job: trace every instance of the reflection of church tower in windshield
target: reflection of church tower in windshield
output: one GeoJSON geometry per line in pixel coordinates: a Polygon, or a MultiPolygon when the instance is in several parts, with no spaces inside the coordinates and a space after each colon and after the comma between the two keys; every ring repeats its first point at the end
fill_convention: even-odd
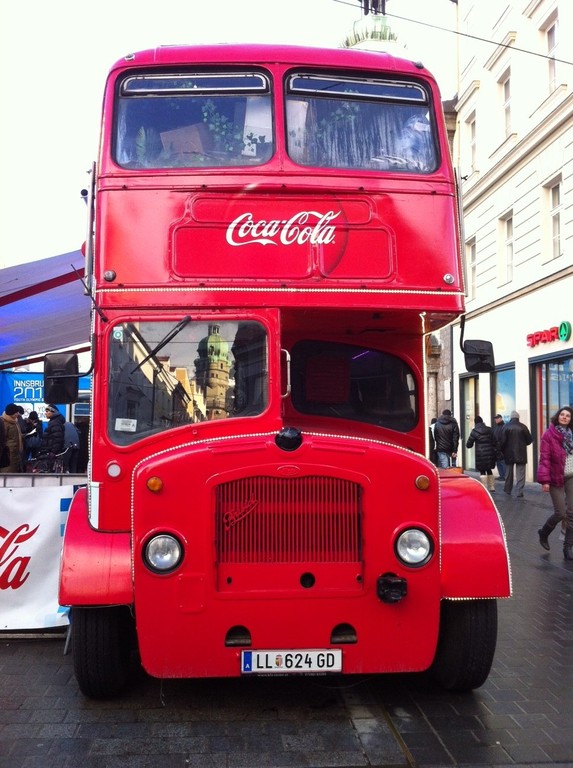
{"type": "Polygon", "coordinates": [[[229,350],[228,343],[221,337],[219,325],[214,323],[208,326],[208,335],[200,340],[198,347],[198,357],[195,361],[196,376],[197,384],[204,394],[206,409],[206,416],[208,420],[225,418],[229,415],[226,407],[227,399],[227,392],[229,388],[229,350]]]}

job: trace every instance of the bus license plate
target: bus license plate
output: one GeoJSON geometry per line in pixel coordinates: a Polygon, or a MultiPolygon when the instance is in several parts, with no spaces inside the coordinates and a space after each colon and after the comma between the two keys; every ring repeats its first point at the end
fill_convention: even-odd
{"type": "Polygon", "coordinates": [[[241,651],[241,672],[245,674],[265,674],[280,673],[278,674],[342,672],[342,649],[308,650],[278,650],[241,651]]]}

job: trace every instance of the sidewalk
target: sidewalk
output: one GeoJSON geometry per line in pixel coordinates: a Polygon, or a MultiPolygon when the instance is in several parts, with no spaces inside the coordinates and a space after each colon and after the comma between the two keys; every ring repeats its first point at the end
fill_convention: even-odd
{"type": "MultiPolygon", "coordinates": [[[[497,479],[492,497],[504,524],[510,558],[513,592],[512,599],[498,601],[498,644],[491,673],[484,686],[468,695],[443,694],[430,687],[424,690],[416,679],[406,680],[406,690],[391,690],[389,681],[385,701],[393,724],[402,735],[418,768],[493,766],[554,766],[573,768],[573,731],[570,724],[573,700],[573,562],[564,560],[558,528],[550,536],[550,552],[541,548],[537,531],[553,509],[550,498],[537,483],[526,483],[523,499],[503,493],[503,483],[497,479]]],[[[467,471],[468,476],[480,477],[477,473],[467,471]]]]}

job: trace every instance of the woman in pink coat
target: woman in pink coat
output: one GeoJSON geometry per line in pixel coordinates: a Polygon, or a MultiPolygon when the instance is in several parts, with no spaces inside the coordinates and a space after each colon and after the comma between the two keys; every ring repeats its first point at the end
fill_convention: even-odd
{"type": "Polygon", "coordinates": [[[564,405],[552,418],[549,426],[542,436],[540,446],[540,457],[536,480],[542,485],[542,490],[549,493],[553,504],[554,511],[538,531],[541,546],[546,550],[550,549],[548,537],[558,523],[564,520],[566,525],[565,533],[564,556],[565,560],[573,560],[573,434],[572,430],[573,408],[564,405]]]}

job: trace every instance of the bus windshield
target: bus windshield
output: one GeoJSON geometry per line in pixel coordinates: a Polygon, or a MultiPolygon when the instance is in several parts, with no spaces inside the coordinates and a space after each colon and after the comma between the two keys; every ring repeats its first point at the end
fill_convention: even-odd
{"type": "Polygon", "coordinates": [[[154,321],[126,322],[115,325],[111,331],[108,415],[108,429],[113,442],[122,445],[130,444],[148,435],[178,427],[184,424],[260,414],[265,409],[268,397],[267,334],[261,323],[250,321],[191,321],[188,317],[181,321],[154,321]]]}
{"type": "Polygon", "coordinates": [[[398,357],[376,349],[347,343],[304,340],[295,344],[292,351],[292,401],[296,410],[302,413],[346,419],[368,423],[406,433],[413,429],[418,421],[418,394],[414,374],[410,367],[398,357]]]}
{"type": "Polygon", "coordinates": [[[414,82],[334,77],[301,73],[290,77],[287,86],[287,131],[288,151],[291,158],[301,165],[339,168],[427,173],[436,170],[438,161],[433,127],[430,117],[428,92],[419,84],[414,82]]]}
{"type": "Polygon", "coordinates": [[[236,166],[257,165],[269,159],[272,153],[273,144],[270,87],[267,75],[253,72],[152,74],[130,75],[121,81],[119,88],[114,147],[115,162],[126,168],[162,168],[236,166]]]}

